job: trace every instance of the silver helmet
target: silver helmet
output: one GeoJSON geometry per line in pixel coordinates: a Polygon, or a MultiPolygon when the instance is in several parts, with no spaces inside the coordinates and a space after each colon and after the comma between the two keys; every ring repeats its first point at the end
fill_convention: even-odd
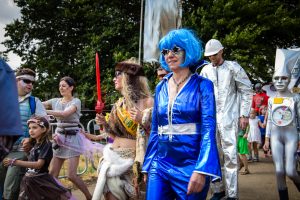
{"type": "Polygon", "coordinates": [[[290,89],[292,88],[299,77],[300,66],[300,48],[296,49],[277,49],[276,51],[275,66],[275,71],[273,77],[274,86],[275,86],[277,90],[282,90],[288,87],[290,89]]]}

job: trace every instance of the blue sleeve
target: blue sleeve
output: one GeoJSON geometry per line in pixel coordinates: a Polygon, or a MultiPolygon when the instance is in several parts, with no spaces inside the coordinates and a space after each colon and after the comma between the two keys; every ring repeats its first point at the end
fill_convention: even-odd
{"type": "Polygon", "coordinates": [[[157,96],[159,91],[157,86],[155,94],[154,103],[152,114],[152,122],[150,136],[149,138],[146,152],[143,165],[142,170],[143,173],[147,173],[150,170],[151,164],[156,155],[157,150],[158,136],[158,121],[157,104],[158,106],[157,96]]]}
{"type": "Polygon", "coordinates": [[[19,108],[18,95],[15,74],[14,76],[14,72],[5,61],[0,58],[0,93],[1,99],[0,114],[1,112],[0,119],[0,135],[3,136],[19,136],[24,135],[21,124],[20,110],[19,108]]]}
{"type": "Polygon", "coordinates": [[[213,176],[213,181],[217,179],[221,178],[221,169],[220,165],[218,152],[216,138],[216,108],[214,95],[214,91],[212,82],[207,79],[202,79],[200,86],[200,93],[201,103],[200,107],[201,111],[201,132],[200,153],[194,171],[211,176],[213,176]]]}

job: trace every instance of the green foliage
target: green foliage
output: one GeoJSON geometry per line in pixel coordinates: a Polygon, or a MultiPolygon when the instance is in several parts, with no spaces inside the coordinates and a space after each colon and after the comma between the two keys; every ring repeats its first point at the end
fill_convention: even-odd
{"type": "Polygon", "coordinates": [[[93,109],[96,101],[95,72],[95,52],[100,51],[101,78],[102,88],[106,106],[109,110],[110,105],[118,96],[114,89],[113,82],[112,82],[115,63],[122,60],[138,56],[139,25],[140,15],[140,1],[128,0],[125,4],[117,0],[42,0],[14,0],[21,9],[22,18],[6,26],[6,36],[11,37],[3,43],[7,48],[20,56],[25,62],[24,66],[35,69],[39,75],[38,85],[35,89],[34,94],[44,99],[50,98],[58,95],[58,84],[61,77],[66,76],[71,76],[77,82],[77,94],[87,108],[93,109]]]}
{"type": "Polygon", "coordinates": [[[300,37],[299,33],[300,27],[300,6],[299,1],[244,0],[203,0],[199,1],[195,0],[188,0],[184,5],[184,13],[191,13],[184,16],[183,25],[195,29],[200,37],[205,42],[212,38],[219,39],[225,47],[225,58],[231,60],[237,60],[243,67],[254,81],[270,81],[273,73],[276,48],[287,48],[295,45],[300,47],[300,37]]]}
{"type": "MultiPolygon", "coordinates": [[[[3,43],[9,49],[5,52],[1,52],[0,55],[5,57],[8,51],[12,51],[20,56],[24,62],[23,67],[29,67],[35,69],[38,74],[38,85],[36,85],[35,94],[45,100],[59,95],[58,90],[58,84],[61,77],[70,76],[74,78],[77,83],[77,94],[86,108],[93,109],[96,101],[95,66],[95,52],[100,51],[101,81],[103,95],[107,110],[119,95],[114,89],[113,78],[115,62],[138,56],[139,26],[141,0],[127,0],[127,2],[116,0],[15,0],[21,11],[21,17],[5,27],[6,35],[10,38],[3,43]]],[[[293,45],[300,46],[300,22],[299,1],[243,0],[183,0],[183,26],[188,27],[195,30],[204,43],[213,38],[219,39],[225,47],[225,58],[231,60],[237,60],[245,69],[253,80],[270,81],[273,71],[274,60],[276,47],[286,48],[293,45]]],[[[145,72],[150,81],[152,91],[156,83],[156,64],[145,63],[145,72]]]]}

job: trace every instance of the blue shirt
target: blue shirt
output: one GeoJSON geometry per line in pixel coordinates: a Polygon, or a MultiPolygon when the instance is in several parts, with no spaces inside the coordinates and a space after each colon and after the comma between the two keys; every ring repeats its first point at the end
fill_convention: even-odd
{"type": "MultiPolygon", "coordinates": [[[[266,132],[266,128],[263,128],[259,126],[260,131],[262,136],[265,136],[266,132]]],[[[264,123],[265,116],[263,115],[259,115],[258,117],[261,122],[264,123]]]]}

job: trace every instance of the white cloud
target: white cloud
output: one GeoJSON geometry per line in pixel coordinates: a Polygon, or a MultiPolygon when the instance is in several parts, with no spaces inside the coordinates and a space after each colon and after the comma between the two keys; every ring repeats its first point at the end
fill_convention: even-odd
{"type": "Polygon", "coordinates": [[[14,0],[1,0],[0,3],[0,22],[6,24],[6,23],[10,23],[12,20],[20,17],[20,11],[19,9],[13,1],[14,0]]]}
{"type": "MultiPolygon", "coordinates": [[[[4,41],[6,38],[4,37],[5,31],[4,29],[6,25],[7,24],[11,23],[14,19],[16,19],[20,17],[20,10],[15,4],[13,1],[14,0],[0,0],[0,43],[4,41]]],[[[21,58],[11,52],[8,55],[8,60],[9,58],[8,64],[14,69],[20,66],[21,60],[21,58]]],[[[0,51],[2,51],[6,49],[4,45],[0,44],[0,51]]]]}

